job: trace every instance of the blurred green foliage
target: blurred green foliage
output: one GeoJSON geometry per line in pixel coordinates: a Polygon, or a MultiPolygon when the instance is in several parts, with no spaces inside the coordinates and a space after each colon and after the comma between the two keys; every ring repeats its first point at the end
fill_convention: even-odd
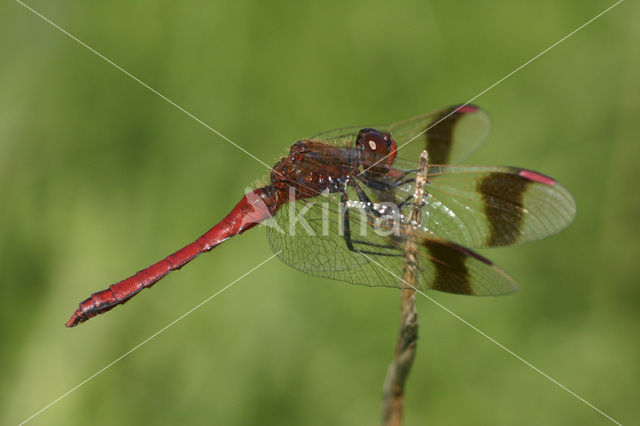
{"type": "MultiPolygon", "coordinates": [[[[0,424],[17,424],[270,255],[262,228],[233,239],[125,305],[74,330],[62,326],[80,300],[152,263],[201,234],[227,213],[265,168],[14,1],[0,4],[0,268],[2,272],[0,306],[0,424]]],[[[28,4],[270,165],[295,140],[333,127],[391,121],[467,100],[612,4],[604,1],[404,1],[298,2],[243,0],[220,2],[136,1],[89,2],[32,0],[28,4]]],[[[559,178],[575,195],[579,209],[575,223],[559,235],[523,246],[484,252],[520,280],[522,291],[509,297],[478,299],[437,294],[430,295],[619,421],[637,421],[638,335],[639,179],[640,7],[628,0],[475,101],[493,116],[494,130],[489,142],[470,160],[475,163],[519,165],[559,178]]],[[[187,424],[370,425],[379,422],[381,387],[396,339],[400,294],[392,289],[358,287],[307,276],[273,260],[40,415],[30,424],[187,424]]],[[[606,419],[424,298],[419,298],[420,342],[407,390],[406,424],[608,424],[606,419]]]]}

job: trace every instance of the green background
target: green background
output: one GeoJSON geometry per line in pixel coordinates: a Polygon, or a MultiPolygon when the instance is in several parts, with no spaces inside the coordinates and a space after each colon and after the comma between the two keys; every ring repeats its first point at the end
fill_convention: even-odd
{"type": "MultiPolygon", "coordinates": [[[[74,330],[62,326],[79,301],[161,258],[197,237],[226,214],[255,179],[268,172],[264,167],[20,5],[9,0],[0,5],[0,423],[16,425],[271,255],[262,228],[234,238],[125,305],[74,330]]],[[[606,1],[357,1],[299,2],[234,0],[225,2],[125,1],[96,2],[31,0],[29,5],[270,165],[293,141],[326,129],[369,122],[388,122],[468,100],[612,4],[606,1]]],[[[491,114],[495,126],[489,142],[471,159],[471,163],[515,165],[541,171],[560,180],[576,197],[579,214],[570,228],[546,240],[506,249],[482,251],[520,280],[521,292],[502,298],[472,298],[433,293],[429,295],[623,424],[638,422],[639,330],[639,168],[640,6],[628,0],[476,100],[491,114]]],[[[312,277],[271,261],[32,420],[31,425],[182,424],[370,425],[379,423],[381,388],[397,335],[400,293],[394,289],[361,287],[312,277]]],[[[416,360],[407,386],[406,424],[609,424],[608,420],[426,299],[419,296],[420,338],[416,360]]]]}

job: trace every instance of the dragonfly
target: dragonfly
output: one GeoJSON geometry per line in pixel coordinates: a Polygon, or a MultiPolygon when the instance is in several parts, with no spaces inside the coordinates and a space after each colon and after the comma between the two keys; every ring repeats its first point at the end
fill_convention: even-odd
{"type": "Polygon", "coordinates": [[[517,167],[458,165],[486,140],[492,127],[488,114],[478,106],[466,104],[451,106],[389,125],[346,127],[325,132],[295,142],[258,187],[247,192],[227,216],[196,240],[158,262],[82,301],[65,325],[73,327],[126,302],[170,273],[181,268],[201,254],[210,251],[228,239],[261,224],[266,227],[268,243],[284,264],[312,275],[361,285],[403,288],[402,273],[406,260],[404,246],[409,239],[417,243],[415,289],[478,296],[496,296],[512,293],[518,289],[517,282],[501,268],[473,250],[521,244],[557,233],[571,223],[576,213],[576,203],[570,192],[554,179],[541,173],[517,167]],[[422,200],[413,200],[419,155],[425,149],[428,155],[425,194],[422,200]],[[419,221],[409,221],[410,211],[420,208],[419,221]]]}

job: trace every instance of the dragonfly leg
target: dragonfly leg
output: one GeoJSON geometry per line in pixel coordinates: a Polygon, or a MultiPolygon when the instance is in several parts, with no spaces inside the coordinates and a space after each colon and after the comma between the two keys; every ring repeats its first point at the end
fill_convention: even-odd
{"type": "MultiPolygon", "coordinates": [[[[366,206],[365,210],[376,217],[379,218],[384,216],[384,213],[375,208],[375,203],[371,202],[371,201],[367,195],[358,185],[354,183],[354,186],[358,195],[360,201],[366,206]]],[[[399,212],[402,208],[408,201],[412,196],[406,200],[402,202],[400,206],[397,206],[399,212]]]]}
{"type": "Polygon", "coordinates": [[[411,204],[411,200],[415,197],[413,196],[415,195],[411,194],[403,201],[398,205],[398,209],[401,210],[403,209],[410,204],[411,204]]]}
{"type": "Polygon", "coordinates": [[[367,186],[373,189],[383,191],[388,191],[394,188],[393,184],[386,183],[381,181],[369,178],[367,178],[359,176],[359,179],[367,186]]]}
{"type": "Polygon", "coordinates": [[[394,182],[390,185],[395,188],[406,184],[415,182],[415,178],[410,178],[406,180],[403,181],[404,178],[413,173],[417,173],[421,170],[417,169],[413,169],[404,172],[397,177],[394,182]]]}
{"type": "Polygon", "coordinates": [[[384,191],[387,191],[415,181],[415,178],[411,178],[403,180],[409,174],[417,172],[417,170],[410,170],[404,172],[399,176],[394,179],[393,182],[389,183],[374,179],[370,177],[366,176],[359,175],[358,177],[364,184],[373,189],[384,191]]]}
{"type": "Polygon", "coordinates": [[[366,206],[365,209],[368,213],[372,214],[377,217],[381,217],[382,214],[378,211],[373,208],[373,204],[374,205],[364,191],[354,182],[353,186],[354,186],[359,199],[366,206]]]}
{"type": "Polygon", "coordinates": [[[424,200],[420,203],[413,203],[410,201],[414,199],[414,195],[413,194],[409,196],[403,201],[398,205],[399,210],[401,210],[409,205],[411,205],[419,207],[423,207],[427,204],[424,200]]]}
{"type": "Polygon", "coordinates": [[[399,180],[396,180],[392,185],[392,187],[396,188],[397,187],[403,186],[403,185],[415,182],[416,179],[415,178],[411,178],[403,181],[399,180]]]}
{"type": "MultiPolygon", "coordinates": [[[[354,243],[368,246],[391,249],[395,247],[377,244],[359,240],[353,240],[351,237],[350,222],[349,209],[345,209],[343,221],[343,236],[348,249],[353,252],[378,256],[383,256],[398,257],[403,256],[403,254],[385,253],[366,250],[360,250],[354,247],[354,243]]],[[[346,205],[348,198],[346,191],[341,193],[341,202],[346,205]]]]}
{"type": "MultiPolygon", "coordinates": [[[[349,213],[349,209],[345,208],[344,212],[343,221],[343,236],[348,249],[351,251],[355,251],[351,238],[350,226],[349,213]]],[[[341,192],[341,201],[345,206],[348,201],[348,197],[346,191],[341,192]]]]}
{"type": "MultiPolygon", "coordinates": [[[[358,185],[354,184],[354,186],[361,202],[362,202],[367,206],[365,210],[377,217],[382,217],[382,213],[377,210],[373,207],[374,205],[370,200],[366,194],[358,185]]],[[[400,211],[404,208],[410,204],[416,205],[415,203],[411,203],[411,201],[414,197],[413,194],[409,196],[397,206],[398,211],[400,211]]],[[[422,207],[426,205],[424,201],[417,207],[422,207]]]]}

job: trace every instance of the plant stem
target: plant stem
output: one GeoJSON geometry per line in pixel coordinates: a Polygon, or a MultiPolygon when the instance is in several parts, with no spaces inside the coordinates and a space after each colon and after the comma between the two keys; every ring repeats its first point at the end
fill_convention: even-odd
{"type": "Polygon", "coordinates": [[[395,356],[389,367],[383,389],[383,404],[382,425],[387,426],[401,426],[403,417],[404,397],[404,388],[414,359],[418,336],[418,318],[415,306],[415,292],[417,276],[417,237],[413,231],[416,225],[420,223],[421,205],[423,200],[427,178],[427,152],[423,151],[420,157],[420,168],[416,178],[416,183],[414,195],[414,207],[411,213],[409,223],[405,225],[407,238],[405,246],[405,262],[403,272],[403,284],[401,302],[401,317],[399,334],[395,349],[395,356]]]}

